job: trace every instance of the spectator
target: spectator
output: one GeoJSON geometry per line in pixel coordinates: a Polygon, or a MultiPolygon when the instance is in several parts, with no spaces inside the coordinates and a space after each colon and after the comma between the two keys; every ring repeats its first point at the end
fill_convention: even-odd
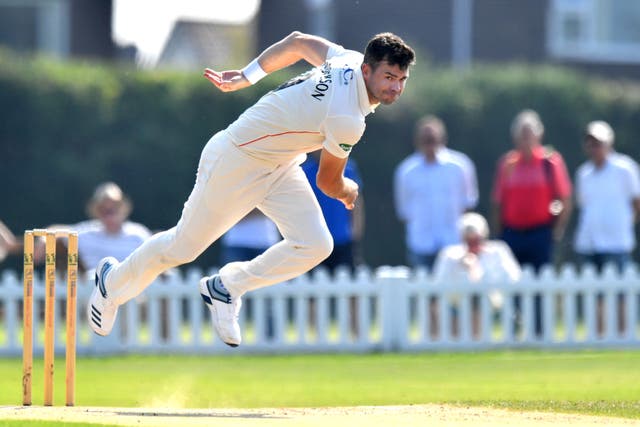
{"type": "Polygon", "coordinates": [[[589,160],[581,165],[576,172],[576,201],[580,210],[574,245],[575,250],[581,257],[583,262],[594,264],[599,272],[603,265],[610,262],[615,264],[621,272],[631,259],[631,252],[635,245],[634,225],[640,210],[640,179],[638,175],[638,166],[630,157],[613,152],[614,132],[605,121],[595,121],[588,124],[585,134],[584,147],[589,160]]]}
{"type": "MultiPolygon", "coordinates": [[[[600,273],[605,263],[613,263],[621,273],[631,260],[631,252],[635,245],[634,225],[640,210],[640,179],[638,175],[638,165],[629,157],[613,151],[614,133],[609,124],[603,121],[593,121],[586,126],[584,145],[589,160],[581,165],[576,172],[576,198],[580,211],[574,244],[575,251],[581,256],[581,262],[593,264],[600,273]]],[[[625,297],[620,292],[617,297],[618,331],[622,333],[625,329],[625,297]]],[[[597,298],[597,328],[600,334],[604,332],[604,298],[601,293],[597,298]]]]}
{"type": "Polygon", "coordinates": [[[239,222],[225,233],[222,239],[222,244],[221,265],[236,261],[246,261],[254,258],[258,256],[281,239],[280,235],[275,224],[258,209],[254,209],[239,222]]]}
{"type": "Polygon", "coordinates": [[[0,263],[5,259],[7,255],[11,254],[15,254],[19,253],[21,248],[20,245],[12,231],[0,220],[0,263]]]}
{"type": "MultiPolygon", "coordinates": [[[[509,248],[504,242],[497,240],[487,240],[489,233],[488,224],[484,217],[476,213],[465,213],[460,220],[460,233],[464,243],[447,246],[439,253],[434,266],[434,278],[438,283],[461,282],[475,283],[483,280],[495,283],[504,282],[515,282],[519,280],[521,275],[520,267],[509,248]]],[[[472,299],[472,332],[474,337],[478,337],[480,332],[480,300],[475,295],[472,299]]],[[[498,292],[487,290],[492,306],[497,309],[502,306],[503,296],[498,292]]],[[[457,316],[454,315],[454,331],[458,331],[457,316]]]]}
{"type": "Polygon", "coordinates": [[[447,133],[444,123],[436,116],[427,116],[417,123],[414,141],[416,152],[401,162],[395,171],[394,184],[395,207],[399,219],[405,223],[406,229],[407,256],[409,265],[413,267],[423,266],[431,269],[439,250],[448,245],[460,242],[457,223],[461,215],[475,206],[478,198],[477,181],[473,164],[469,158],[462,153],[446,148],[447,133]]]}
{"type": "Polygon", "coordinates": [[[334,241],[334,248],[330,256],[319,264],[327,268],[333,273],[338,266],[346,266],[353,270],[357,264],[363,264],[360,245],[364,232],[364,198],[362,193],[363,185],[355,162],[352,158],[347,161],[344,172],[344,176],[351,179],[359,185],[359,196],[353,210],[348,210],[341,202],[327,196],[317,187],[316,176],[318,172],[320,151],[309,153],[307,160],[302,164],[302,168],[310,183],[321,209],[331,235],[334,241]]]}
{"type": "MultiPolygon", "coordinates": [[[[222,238],[221,265],[237,261],[246,261],[257,257],[270,247],[282,239],[275,224],[258,209],[254,209],[225,233],[222,238]]],[[[269,298],[266,302],[266,336],[270,338],[274,337],[273,301],[269,298]]]]}
{"type": "MultiPolygon", "coordinates": [[[[531,265],[537,272],[544,265],[551,261],[553,242],[562,240],[571,209],[571,184],[564,161],[560,153],[541,144],[544,133],[544,127],[538,114],[532,110],[524,110],[517,115],[511,124],[511,134],[515,148],[504,155],[499,161],[493,191],[493,214],[494,230],[510,247],[519,263],[531,265]]],[[[542,297],[538,294],[534,296],[534,321],[536,336],[542,336],[542,297]]],[[[515,297],[516,312],[520,311],[520,297],[515,297]]]]}
{"type": "Polygon", "coordinates": [[[515,148],[504,155],[499,161],[493,191],[493,214],[494,230],[510,247],[519,263],[532,265],[537,271],[542,266],[550,262],[554,240],[558,241],[562,239],[571,210],[571,184],[564,161],[560,153],[541,144],[544,132],[544,127],[537,113],[531,110],[524,110],[515,117],[511,127],[511,133],[515,148]]]}
{"type": "MultiPolygon", "coordinates": [[[[112,182],[105,182],[96,188],[86,207],[87,214],[91,219],[72,225],[52,225],[47,228],[67,228],[77,231],[79,236],[78,244],[79,268],[81,272],[93,270],[99,261],[107,255],[115,256],[119,261],[123,260],[145,240],[152,235],[150,230],[142,224],[129,221],[128,218],[132,209],[132,204],[118,185],[112,182]]],[[[59,240],[57,247],[58,254],[57,260],[66,260],[66,242],[59,240]]],[[[37,261],[41,261],[44,255],[44,241],[38,241],[35,256],[37,261]]],[[[60,264],[60,268],[64,269],[64,265],[60,264]]]]}
{"type": "MultiPolygon", "coordinates": [[[[322,211],[330,233],[334,241],[334,248],[330,256],[318,265],[327,268],[332,274],[340,266],[348,267],[353,272],[356,266],[364,263],[362,257],[360,244],[364,233],[364,199],[362,191],[363,187],[355,161],[349,157],[345,167],[344,176],[356,182],[359,187],[359,196],[352,210],[346,209],[344,205],[338,201],[325,195],[318,187],[316,183],[316,177],[319,168],[320,152],[316,151],[308,154],[307,159],[301,166],[311,186],[322,211]]],[[[357,336],[359,329],[357,318],[358,314],[356,297],[349,297],[350,321],[352,335],[357,336]]],[[[309,304],[309,323],[313,324],[316,317],[316,306],[315,299],[310,299],[309,304]]],[[[331,314],[336,312],[335,301],[330,301],[330,308],[331,314]]]]}
{"type": "Polygon", "coordinates": [[[87,213],[92,219],[77,224],[73,227],[79,232],[79,258],[86,269],[94,269],[98,262],[109,254],[120,261],[124,259],[147,239],[151,236],[150,230],[144,225],[129,221],[128,218],[132,210],[131,202],[118,185],[112,182],[106,182],[97,187],[87,206],[87,213]]]}

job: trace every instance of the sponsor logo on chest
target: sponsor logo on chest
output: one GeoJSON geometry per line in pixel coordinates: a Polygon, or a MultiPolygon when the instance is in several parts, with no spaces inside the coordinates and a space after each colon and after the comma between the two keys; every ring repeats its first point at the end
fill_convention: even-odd
{"type": "Polygon", "coordinates": [[[313,98],[319,101],[322,101],[322,99],[325,95],[325,93],[329,88],[332,83],[331,67],[329,63],[325,63],[322,67],[321,72],[321,77],[314,87],[314,90],[311,95],[313,98]]]}

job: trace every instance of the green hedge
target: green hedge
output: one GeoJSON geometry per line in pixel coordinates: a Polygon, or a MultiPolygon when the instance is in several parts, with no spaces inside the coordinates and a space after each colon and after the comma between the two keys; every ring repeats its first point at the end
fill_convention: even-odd
{"type": "MultiPolygon", "coordinates": [[[[295,71],[278,72],[254,87],[235,93],[221,94],[197,73],[145,72],[103,64],[60,63],[38,58],[24,58],[0,51],[0,143],[2,158],[0,197],[4,204],[0,216],[14,231],[55,223],[69,223],[85,219],[84,204],[97,184],[108,179],[118,182],[134,201],[133,219],[158,230],[174,226],[193,184],[200,151],[210,136],[230,123],[262,94],[295,71]]],[[[543,66],[513,65],[509,66],[478,66],[465,73],[454,73],[447,69],[415,68],[404,96],[396,106],[382,107],[368,119],[367,132],[353,154],[363,175],[367,215],[367,229],[363,252],[370,265],[399,264],[404,261],[403,227],[395,218],[392,200],[392,178],[394,167],[410,152],[414,121],[425,113],[438,114],[447,122],[451,147],[466,152],[475,161],[479,177],[481,200],[478,210],[486,215],[496,159],[511,146],[508,129],[512,118],[522,107],[538,109],[546,126],[546,143],[554,145],[565,157],[572,175],[584,156],[581,146],[581,133],[586,121],[601,118],[609,121],[617,132],[617,149],[640,159],[640,85],[598,80],[568,70],[543,66]]],[[[203,267],[217,264],[216,244],[196,262],[203,267]]]]}

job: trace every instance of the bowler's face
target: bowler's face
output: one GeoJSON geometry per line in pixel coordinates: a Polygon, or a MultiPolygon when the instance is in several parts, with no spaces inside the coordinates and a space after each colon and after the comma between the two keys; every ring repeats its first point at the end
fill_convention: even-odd
{"type": "Polygon", "coordinates": [[[408,68],[403,70],[397,65],[391,65],[385,61],[381,61],[374,70],[369,64],[363,64],[362,69],[370,103],[375,104],[379,103],[387,105],[391,104],[397,100],[404,90],[409,74],[408,68]]]}

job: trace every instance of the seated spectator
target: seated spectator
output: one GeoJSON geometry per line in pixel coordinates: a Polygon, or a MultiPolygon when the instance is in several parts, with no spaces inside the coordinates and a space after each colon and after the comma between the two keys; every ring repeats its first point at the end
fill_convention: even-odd
{"type": "Polygon", "coordinates": [[[120,261],[124,259],[147,239],[151,236],[151,232],[146,226],[127,220],[132,210],[132,204],[116,183],[108,182],[98,186],[95,191],[87,206],[87,213],[93,219],[81,222],[72,227],[79,232],[79,258],[86,269],[93,269],[101,259],[107,256],[112,256],[120,261]]]}
{"type": "MultiPolygon", "coordinates": [[[[434,266],[434,280],[443,284],[454,282],[459,283],[463,282],[475,283],[481,281],[489,281],[494,283],[519,281],[521,274],[521,269],[508,246],[504,242],[497,240],[487,240],[489,233],[487,221],[480,215],[476,213],[465,213],[460,220],[460,232],[463,243],[447,246],[439,253],[434,266]]],[[[475,297],[472,300],[472,332],[475,337],[479,336],[480,330],[480,306],[479,298],[475,297]]],[[[502,294],[487,289],[492,306],[498,309],[502,304],[502,294]]],[[[454,330],[458,329],[457,316],[454,316],[454,330]]]]}
{"type": "MultiPolygon", "coordinates": [[[[112,182],[106,182],[97,187],[87,205],[87,214],[91,219],[72,225],[52,225],[47,228],[66,228],[77,231],[79,236],[78,242],[79,270],[83,273],[94,269],[98,262],[106,256],[113,256],[120,261],[124,259],[147,239],[151,236],[150,230],[142,224],[129,221],[128,218],[132,209],[132,204],[118,185],[112,182]]],[[[66,257],[66,242],[59,238],[57,248],[57,259],[65,261],[66,257]]],[[[42,261],[44,254],[44,242],[40,239],[36,245],[35,252],[36,261],[42,261]]],[[[64,268],[61,263],[59,267],[64,268]]]]}
{"type": "Polygon", "coordinates": [[[417,122],[414,140],[416,152],[402,161],[396,169],[394,177],[394,194],[395,206],[398,218],[405,223],[406,232],[407,260],[411,267],[424,267],[431,269],[438,253],[444,246],[461,242],[456,225],[460,217],[466,211],[473,208],[477,202],[478,194],[474,167],[470,159],[462,153],[446,148],[447,135],[444,123],[436,116],[428,116],[417,122]]]}

